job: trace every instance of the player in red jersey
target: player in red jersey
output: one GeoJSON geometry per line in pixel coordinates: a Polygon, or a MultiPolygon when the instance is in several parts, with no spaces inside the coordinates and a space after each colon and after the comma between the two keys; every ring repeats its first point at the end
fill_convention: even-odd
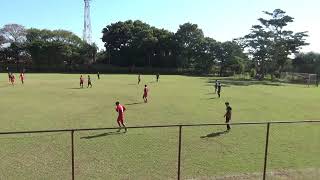
{"type": "Polygon", "coordinates": [[[11,73],[10,76],[10,81],[12,85],[14,85],[15,79],[15,77],[13,73],[11,73]]]}
{"type": "Polygon", "coordinates": [[[22,83],[23,84],[24,84],[24,80],[25,76],[24,78],[24,73],[20,73],[20,79],[22,83]]]}
{"type": "Polygon", "coordinates": [[[127,129],[124,123],[124,111],[126,111],[126,108],[118,102],[116,102],[116,111],[118,112],[118,116],[117,121],[119,128],[118,132],[120,132],[121,128],[121,124],[125,129],[125,132],[127,132],[127,129]]]}
{"type": "Polygon", "coordinates": [[[147,100],[149,90],[147,86],[148,85],[145,85],[143,97],[145,103],[146,103],[148,102],[148,98],[147,100]]]}
{"type": "Polygon", "coordinates": [[[81,74],[80,79],[80,88],[83,88],[84,80],[83,76],[81,74]]]}

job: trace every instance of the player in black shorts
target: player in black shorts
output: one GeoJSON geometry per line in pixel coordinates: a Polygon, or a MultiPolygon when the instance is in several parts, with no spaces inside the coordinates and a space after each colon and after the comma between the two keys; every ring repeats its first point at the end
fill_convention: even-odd
{"type": "Polygon", "coordinates": [[[218,80],[216,80],[215,83],[214,87],[215,89],[215,95],[217,92],[218,84],[218,80]]]}
{"type": "Polygon", "coordinates": [[[89,74],[88,77],[88,84],[87,88],[89,88],[89,85],[91,89],[92,88],[92,84],[91,79],[89,74]]]}
{"type": "Polygon", "coordinates": [[[220,95],[221,91],[221,84],[222,83],[218,82],[217,91],[219,99],[221,97],[221,93],[220,95]]]}
{"type": "Polygon", "coordinates": [[[227,102],[225,103],[226,107],[226,112],[224,116],[226,120],[227,127],[227,131],[230,131],[231,129],[231,127],[229,123],[231,121],[232,113],[232,109],[229,103],[230,102],[227,102]]]}
{"type": "Polygon", "coordinates": [[[138,78],[138,84],[140,84],[141,80],[141,75],[139,73],[138,78]]]}

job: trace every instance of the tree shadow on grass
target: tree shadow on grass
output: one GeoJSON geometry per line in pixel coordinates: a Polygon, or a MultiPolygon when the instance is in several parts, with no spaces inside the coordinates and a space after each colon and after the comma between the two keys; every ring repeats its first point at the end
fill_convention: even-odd
{"type": "MultiPolygon", "coordinates": [[[[245,86],[258,85],[275,86],[285,86],[279,82],[267,81],[250,80],[240,79],[239,80],[233,79],[222,79],[220,81],[224,87],[237,86],[245,86]]],[[[208,86],[213,86],[215,82],[215,80],[209,80],[206,82],[210,85],[208,86]]]]}
{"type": "Polygon", "coordinates": [[[82,137],[79,139],[90,139],[102,137],[113,135],[117,135],[124,134],[126,133],[122,132],[114,131],[116,132],[109,132],[95,135],[91,136],[82,137]]]}
{"type": "Polygon", "coordinates": [[[216,137],[227,134],[229,131],[223,131],[219,132],[216,132],[208,134],[206,136],[202,136],[199,138],[209,138],[216,137]]]}

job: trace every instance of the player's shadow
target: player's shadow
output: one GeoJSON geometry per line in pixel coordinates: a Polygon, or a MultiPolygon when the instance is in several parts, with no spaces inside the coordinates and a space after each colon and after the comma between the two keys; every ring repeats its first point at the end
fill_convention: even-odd
{"type": "Polygon", "coordinates": [[[144,104],[144,102],[137,102],[133,103],[125,104],[127,106],[131,106],[135,105],[144,104]]]}
{"type": "Polygon", "coordinates": [[[79,88],[66,88],[69,89],[76,90],[85,89],[85,87],[83,88],[77,87],[79,88]]]}
{"type": "Polygon", "coordinates": [[[211,95],[216,94],[218,93],[211,92],[209,93],[204,94],[207,95],[211,95]]]}
{"type": "Polygon", "coordinates": [[[212,98],[208,98],[208,100],[215,99],[220,99],[217,97],[210,97],[212,98]]]}
{"type": "Polygon", "coordinates": [[[229,131],[222,131],[220,132],[216,132],[208,134],[206,136],[202,136],[199,138],[210,138],[219,137],[219,136],[227,134],[229,131]]]}
{"type": "Polygon", "coordinates": [[[213,97],[209,98],[201,98],[201,100],[207,100],[220,99],[217,97],[213,97]]]}
{"type": "Polygon", "coordinates": [[[0,88],[4,88],[12,86],[11,84],[9,85],[0,86],[0,88]]]}
{"type": "Polygon", "coordinates": [[[113,132],[109,132],[95,135],[91,136],[82,137],[79,139],[90,139],[103,137],[113,135],[117,135],[124,134],[124,132],[121,132],[115,131],[113,132]]]}

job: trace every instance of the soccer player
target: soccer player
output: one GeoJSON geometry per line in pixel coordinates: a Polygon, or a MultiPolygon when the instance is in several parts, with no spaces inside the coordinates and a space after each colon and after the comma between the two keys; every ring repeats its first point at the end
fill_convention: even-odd
{"type": "Polygon", "coordinates": [[[216,80],[215,83],[214,87],[215,89],[215,95],[217,92],[218,84],[218,80],[216,80]]]}
{"type": "Polygon", "coordinates": [[[24,80],[25,76],[24,78],[24,73],[20,73],[20,79],[22,83],[23,84],[24,84],[24,80]]]}
{"type": "Polygon", "coordinates": [[[12,73],[8,72],[8,82],[11,83],[11,74],[12,73]]]}
{"type": "Polygon", "coordinates": [[[89,85],[91,89],[92,88],[92,84],[91,79],[89,74],[88,77],[88,84],[87,88],[89,88],[89,85]]]}
{"type": "Polygon", "coordinates": [[[80,88],[83,88],[84,80],[83,76],[81,74],[80,79],[80,88]]]}
{"type": "Polygon", "coordinates": [[[160,75],[161,74],[157,73],[156,77],[157,83],[159,80],[160,75]]]}
{"type": "Polygon", "coordinates": [[[221,94],[221,87],[222,87],[220,82],[218,82],[217,91],[219,99],[221,95],[220,92],[221,94]]]}
{"type": "Polygon", "coordinates": [[[141,81],[141,75],[139,73],[138,78],[138,85],[141,81]]]}
{"type": "Polygon", "coordinates": [[[100,78],[100,73],[98,71],[97,76],[99,80],[100,78]]]}
{"type": "Polygon", "coordinates": [[[10,76],[10,81],[13,86],[14,86],[15,81],[15,77],[13,73],[11,73],[10,76]]]}
{"type": "Polygon", "coordinates": [[[147,85],[145,85],[143,97],[145,103],[149,102],[148,101],[147,96],[148,98],[148,93],[149,89],[148,89],[147,85]]]}
{"type": "Polygon", "coordinates": [[[11,72],[9,71],[9,67],[6,67],[6,70],[8,74],[8,81],[10,84],[11,80],[11,72]]]}
{"type": "Polygon", "coordinates": [[[126,111],[126,108],[118,102],[116,102],[116,110],[118,113],[117,124],[118,122],[119,130],[116,132],[120,132],[121,128],[121,124],[125,129],[125,132],[127,132],[127,129],[124,123],[124,111],[126,111]]]}
{"type": "Polygon", "coordinates": [[[227,131],[230,131],[231,129],[229,122],[231,121],[232,111],[232,109],[229,103],[230,102],[227,102],[225,103],[226,107],[226,112],[224,116],[226,120],[227,127],[227,131]]]}

